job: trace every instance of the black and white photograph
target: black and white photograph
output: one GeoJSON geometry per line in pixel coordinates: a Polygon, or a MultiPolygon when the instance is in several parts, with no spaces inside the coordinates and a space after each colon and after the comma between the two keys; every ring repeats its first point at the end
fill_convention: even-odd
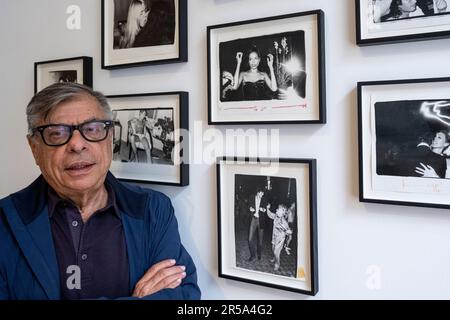
{"type": "Polygon", "coordinates": [[[102,67],[108,69],[136,66],[146,64],[155,64],[187,61],[187,40],[186,36],[187,18],[187,0],[102,0],[102,67]]]}
{"type": "Polygon", "coordinates": [[[190,139],[182,139],[188,129],[188,94],[184,92],[169,92],[165,93],[156,93],[107,96],[112,109],[114,129],[113,134],[113,159],[110,170],[119,178],[124,180],[182,186],[187,185],[189,181],[188,161],[189,151],[188,144],[190,139]]]}
{"type": "Polygon", "coordinates": [[[317,235],[316,212],[316,161],[312,159],[275,159],[255,160],[222,157],[217,159],[219,268],[219,276],[225,278],[257,284],[312,295],[317,294],[317,235]]]}
{"type": "MultiPolygon", "coordinates": [[[[297,233],[296,210],[296,180],[292,178],[235,174],[235,232],[236,266],[247,269],[277,274],[289,277],[296,277],[297,267],[297,233]]],[[[304,270],[299,273],[305,274],[304,270]]]]}
{"type": "Polygon", "coordinates": [[[77,71],[75,70],[61,70],[59,71],[51,71],[49,72],[49,76],[51,80],[53,83],[62,82],[66,82],[77,83],[77,71]]]}
{"type": "Polygon", "coordinates": [[[300,99],[305,97],[307,74],[305,67],[305,48],[304,31],[293,32],[236,40],[220,43],[219,48],[220,56],[219,61],[222,87],[220,101],[264,100],[287,100],[293,97],[300,99]]]}
{"type": "Polygon", "coordinates": [[[373,3],[373,23],[380,23],[403,19],[412,19],[431,16],[441,14],[446,14],[450,13],[450,9],[447,3],[450,0],[375,0],[373,3]]]}
{"type": "Polygon", "coordinates": [[[35,93],[52,84],[60,82],[65,82],[80,83],[92,87],[93,78],[92,75],[92,57],[77,57],[73,58],[68,58],[35,62],[34,66],[35,76],[35,93]]]}
{"type": "Polygon", "coordinates": [[[210,124],[280,123],[325,123],[325,83],[323,11],[318,10],[211,26],[207,27],[208,47],[208,120],[210,124]]]}
{"type": "Polygon", "coordinates": [[[450,0],[356,0],[357,43],[360,45],[367,45],[383,43],[390,43],[441,38],[450,36],[450,0]]]}
{"type": "Polygon", "coordinates": [[[114,37],[113,49],[121,49],[173,44],[175,33],[175,0],[114,0],[114,27],[113,31],[114,37]]]}
{"type": "Polygon", "coordinates": [[[358,82],[359,138],[360,170],[360,201],[436,207],[450,207],[450,126],[450,96],[448,92],[450,81],[446,78],[399,80],[367,82],[358,82]]]}
{"type": "Polygon", "coordinates": [[[450,127],[450,100],[409,100],[405,101],[392,101],[375,103],[377,174],[382,175],[404,176],[438,178],[450,178],[450,145],[449,141],[450,127]],[[447,158],[449,163],[449,168],[447,171],[447,158]]]}
{"type": "Polygon", "coordinates": [[[149,109],[121,109],[113,111],[114,133],[114,150],[113,161],[147,163],[152,164],[154,163],[172,165],[174,164],[173,154],[175,145],[174,136],[173,108],[151,108],[149,109]]]}

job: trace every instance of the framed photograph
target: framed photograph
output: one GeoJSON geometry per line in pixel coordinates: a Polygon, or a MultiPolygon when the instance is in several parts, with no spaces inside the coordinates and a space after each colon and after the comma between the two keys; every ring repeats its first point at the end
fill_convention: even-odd
{"type": "Polygon", "coordinates": [[[322,123],[326,123],[325,102],[325,66],[324,43],[324,13],[320,10],[284,15],[211,26],[207,27],[208,73],[208,124],[322,123]]]}
{"type": "Polygon", "coordinates": [[[189,166],[187,160],[189,156],[189,138],[183,139],[188,132],[188,92],[167,92],[165,93],[154,93],[107,96],[112,109],[114,125],[113,159],[110,170],[119,179],[130,181],[179,186],[185,186],[189,184],[189,166]]]}
{"type": "Polygon", "coordinates": [[[219,270],[219,277],[231,279],[315,296],[318,291],[317,231],[316,204],[316,159],[290,159],[240,160],[222,157],[217,159],[218,232],[219,270]]]}
{"type": "Polygon", "coordinates": [[[401,42],[444,38],[450,36],[450,0],[356,0],[356,40],[357,44],[362,46],[369,45],[401,42]]]}
{"type": "Polygon", "coordinates": [[[46,87],[54,83],[61,82],[74,82],[83,84],[92,87],[93,83],[92,64],[92,58],[90,57],[82,56],[80,57],[69,58],[54,60],[35,62],[34,67],[34,92],[36,93],[46,87]]]}
{"type": "Polygon", "coordinates": [[[413,206],[450,208],[450,90],[450,78],[365,82],[358,83],[359,153],[360,201],[413,206]]]}
{"type": "Polygon", "coordinates": [[[102,69],[113,69],[147,65],[152,65],[188,61],[187,36],[187,0],[102,0],[102,69]]]}

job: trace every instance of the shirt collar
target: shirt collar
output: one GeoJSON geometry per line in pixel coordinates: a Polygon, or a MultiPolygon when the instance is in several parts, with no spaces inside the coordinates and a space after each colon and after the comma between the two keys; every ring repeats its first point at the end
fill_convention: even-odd
{"type": "MultiPolygon", "coordinates": [[[[48,198],[48,209],[49,217],[52,218],[54,214],[59,207],[64,207],[69,206],[76,207],[74,203],[70,200],[61,198],[48,184],[47,200],[48,198]]],[[[109,183],[105,182],[105,187],[107,191],[107,203],[105,207],[96,211],[97,212],[102,213],[106,212],[110,210],[120,219],[121,217],[118,208],[114,191],[109,183]]]]}

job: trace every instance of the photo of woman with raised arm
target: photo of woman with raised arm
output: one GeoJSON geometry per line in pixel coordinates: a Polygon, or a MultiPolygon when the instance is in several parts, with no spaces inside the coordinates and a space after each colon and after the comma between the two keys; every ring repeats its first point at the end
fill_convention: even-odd
{"type": "MultiPolygon", "coordinates": [[[[306,83],[307,74],[306,70],[305,53],[304,31],[294,31],[257,37],[243,38],[219,43],[219,53],[220,91],[220,101],[246,101],[289,100],[294,104],[305,99],[306,83]]],[[[264,102],[258,105],[264,106],[264,102]]]]}
{"type": "Polygon", "coordinates": [[[236,52],[236,69],[234,75],[234,85],[231,90],[237,90],[241,88],[244,100],[265,100],[273,98],[273,93],[277,92],[278,88],[274,72],[273,63],[274,59],[272,54],[267,54],[267,64],[270,72],[270,76],[265,72],[258,70],[261,60],[261,55],[255,46],[249,50],[248,57],[248,65],[249,69],[246,71],[241,71],[241,67],[243,59],[243,52],[236,52]]]}

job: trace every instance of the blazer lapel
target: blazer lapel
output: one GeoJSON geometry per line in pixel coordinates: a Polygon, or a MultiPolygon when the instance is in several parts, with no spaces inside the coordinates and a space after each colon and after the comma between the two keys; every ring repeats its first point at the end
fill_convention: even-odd
{"type": "Polygon", "coordinates": [[[143,256],[144,252],[143,245],[144,241],[143,238],[143,233],[144,221],[140,219],[136,219],[122,213],[122,219],[128,255],[129,270],[130,280],[130,291],[133,291],[135,285],[145,272],[144,265],[144,260],[143,256]]]}
{"type": "Polygon", "coordinates": [[[149,250],[146,246],[148,242],[148,232],[145,232],[145,213],[147,209],[148,194],[136,187],[132,187],[121,183],[109,172],[106,179],[115,192],[116,200],[122,220],[124,231],[127,249],[129,265],[130,283],[130,290],[133,291],[136,283],[143,275],[146,271],[146,261],[149,250]]]}
{"type": "Polygon", "coordinates": [[[48,211],[46,206],[33,221],[26,225],[22,221],[14,204],[11,197],[7,197],[4,201],[3,205],[5,214],[9,224],[22,252],[36,277],[46,293],[47,297],[52,300],[60,299],[60,294],[59,273],[49,220],[48,211]]]}

